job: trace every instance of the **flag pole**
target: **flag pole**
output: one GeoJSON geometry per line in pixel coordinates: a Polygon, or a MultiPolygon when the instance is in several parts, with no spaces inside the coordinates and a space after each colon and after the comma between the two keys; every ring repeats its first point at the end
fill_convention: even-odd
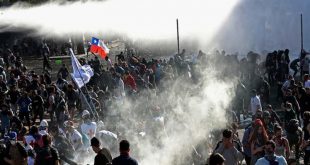
{"type": "Polygon", "coordinates": [[[301,29],[301,52],[303,49],[303,16],[301,13],[300,17],[301,29]]]}
{"type": "MultiPolygon", "coordinates": [[[[90,105],[87,101],[87,99],[84,94],[82,90],[79,88],[81,90],[79,91],[83,93],[82,94],[86,100],[87,103],[94,116],[99,120],[99,118],[98,114],[91,106],[92,104],[95,109],[95,107],[91,99],[90,100],[90,105]]],[[[86,86],[86,83],[85,83],[79,70],[80,69],[77,69],[80,76],[82,80],[83,84],[83,85],[85,88],[87,94],[89,97],[89,92],[86,86]]],[[[73,53],[72,55],[73,51],[70,47],[69,51],[71,52],[71,57],[73,55],[74,55],[73,53]]],[[[77,65],[76,62],[75,65],[77,65]]],[[[79,67],[77,66],[76,66],[77,68],[79,67]]],[[[73,79],[74,81],[74,78],[73,79]]]]}
{"type": "Polygon", "coordinates": [[[177,44],[178,54],[180,54],[179,41],[179,26],[178,19],[176,19],[177,33],[177,44]]]}
{"type": "MultiPolygon", "coordinates": [[[[80,93],[82,94],[83,98],[85,101],[87,105],[90,109],[93,114],[95,114],[95,115],[99,120],[98,114],[93,112],[93,108],[92,107],[87,100],[87,99],[85,95],[81,89],[79,88],[78,88],[80,93]]],[[[74,80],[74,79],[71,74],[71,77],[76,84],[77,84],[74,80]]],[[[91,102],[92,104],[92,101],[91,102]]]]}

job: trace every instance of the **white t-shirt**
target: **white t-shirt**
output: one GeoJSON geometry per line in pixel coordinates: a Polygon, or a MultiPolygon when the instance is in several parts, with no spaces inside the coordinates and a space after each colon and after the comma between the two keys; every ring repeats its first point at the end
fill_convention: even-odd
{"type": "Polygon", "coordinates": [[[97,125],[95,122],[89,122],[91,123],[86,124],[88,123],[83,123],[81,126],[81,130],[83,134],[87,135],[89,139],[93,138],[94,137],[96,133],[97,125]]]}
{"type": "Polygon", "coordinates": [[[257,109],[262,107],[261,104],[259,96],[255,95],[257,96],[252,97],[250,101],[251,101],[251,111],[252,115],[255,115],[257,110],[257,109]]]}
{"type": "Polygon", "coordinates": [[[73,132],[68,134],[68,138],[73,145],[76,150],[82,143],[82,136],[75,128],[73,132]]]}
{"type": "MultiPolygon", "coordinates": [[[[259,159],[258,159],[255,165],[270,165],[270,162],[266,159],[264,157],[259,159]]],[[[276,157],[275,161],[278,162],[278,165],[287,165],[287,163],[284,157],[282,156],[276,156],[276,157]]]]}

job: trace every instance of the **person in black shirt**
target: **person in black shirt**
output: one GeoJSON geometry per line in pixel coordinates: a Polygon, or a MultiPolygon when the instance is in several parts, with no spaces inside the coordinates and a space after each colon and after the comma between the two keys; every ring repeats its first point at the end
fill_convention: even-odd
{"type": "Polygon", "coordinates": [[[299,111],[300,113],[300,107],[298,102],[295,96],[292,95],[292,91],[293,90],[289,89],[285,91],[287,92],[286,93],[283,99],[282,107],[283,106],[284,106],[286,102],[288,102],[292,104],[293,108],[293,109],[297,115],[297,118],[300,122],[299,113],[300,115],[299,111]]]}
{"type": "Polygon", "coordinates": [[[34,115],[33,116],[33,122],[34,124],[38,115],[41,123],[42,119],[43,121],[44,107],[43,108],[44,103],[43,98],[39,95],[38,94],[38,93],[35,89],[32,93],[32,110],[34,115]]]}
{"type": "Polygon", "coordinates": [[[43,135],[42,139],[43,141],[43,148],[38,151],[37,154],[35,162],[35,165],[59,165],[59,160],[60,160],[58,152],[56,148],[51,147],[51,137],[48,135],[43,135]]]}
{"type": "Polygon", "coordinates": [[[51,127],[49,131],[50,134],[53,138],[53,147],[54,147],[59,150],[59,155],[61,163],[65,163],[64,162],[70,165],[77,165],[77,163],[73,161],[75,154],[76,153],[73,146],[68,139],[67,139],[62,135],[61,135],[59,131],[59,127],[54,125],[54,126],[51,127]]]}
{"type": "Polygon", "coordinates": [[[119,147],[120,152],[120,156],[117,157],[112,160],[112,164],[115,165],[138,165],[138,162],[134,159],[129,156],[130,147],[130,143],[126,140],[122,140],[120,143],[120,149],[119,147]]]}
{"type": "Polygon", "coordinates": [[[104,148],[100,148],[100,141],[95,137],[94,136],[91,140],[91,145],[94,152],[98,154],[95,157],[94,161],[94,165],[107,165],[111,164],[112,158],[112,157],[108,149],[104,148]]]}
{"type": "Polygon", "coordinates": [[[14,112],[15,116],[17,113],[17,111],[18,107],[17,102],[19,98],[21,95],[19,91],[17,90],[16,85],[14,85],[10,87],[10,89],[7,94],[8,94],[9,98],[9,102],[13,112],[14,112]]]}
{"type": "Polygon", "coordinates": [[[62,78],[66,80],[69,74],[68,68],[67,68],[66,64],[63,64],[61,68],[59,70],[57,75],[61,75],[62,78]]]}
{"type": "Polygon", "coordinates": [[[280,119],[280,118],[277,113],[273,110],[272,105],[268,104],[266,107],[267,111],[269,112],[271,116],[270,121],[271,119],[271,122],[275,123],[278,122],[276,123],[281,124],[282,123],[280,119]]]}
{"type": "Polygon", "coordinates": [[[306,111],[303,115],[304,125],[303,129],[304,135],[303,141],[302,148],[303,149],[305,154],[304,159],[304,164],[308,164],[310,159],[310,112],[308,111],[306,111]]]}
{"type": "Polygon", "coordinates": [[[0,90],[3,92],[7,92],[8,89],[3,77],[3,75],[0,75],[0,90]]]}

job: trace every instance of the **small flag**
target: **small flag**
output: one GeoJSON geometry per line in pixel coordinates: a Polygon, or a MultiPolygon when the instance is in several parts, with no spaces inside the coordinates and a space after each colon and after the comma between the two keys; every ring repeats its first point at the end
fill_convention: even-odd
{"type": "Polygon", "coordinates": [[[94,75],[92,68],[88,65],[83,65],[82,67],[80,63],[74,54],[72,49],[69,49],[70,53],[72,62],[73,73],[71,73],[72,78],[75,82],[79,88],[80,88],[89,82],[91,77],[94,75]]]}
{"type": "Polygon", "coordinates": [[[103,41],[98,39],[94,37],[92,37],[91,48],[90,47],[90,52],[99,54],[101,58],[105,59],[105,58],[109,52],[109,50],[107,46],[105,45],[103,41]]]}

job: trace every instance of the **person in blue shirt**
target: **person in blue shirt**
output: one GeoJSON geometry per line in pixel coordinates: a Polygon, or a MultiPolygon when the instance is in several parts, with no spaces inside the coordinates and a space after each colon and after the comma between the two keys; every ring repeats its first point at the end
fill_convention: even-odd
{"type": "Polygon", "coordinates": [[[138,165],[138,162],[129,155],[130,147],[130,143],[126,140],[122,140],[120,143],[120,149],[119,147],[120,154],[121,155],[117,157],[112,160],[112,165],[138,165]]]}
{"type": "Polygon", "coordinates": [[[270,140],[268,141],[267,141],[264,148],[265,150],[265,156],[257,160],[256,164],[254,165],[287,165],[286,159],[282,156],[279,156],[275,155],[275,149],[276,145],[274,141],[270,140]]]}
{"type": "Polygon", "coordinates": [[[30,112],[29,107],[32,102],[32,101],[29,97],[27,93],[28,92],[24,92],[22,95],[22,97],[18,100],[17,104],[18,102],[19,110],[19,116],[21,121],[23,121],[25,117],[27,122],[27,123],[30,128],[30,112]]]}

